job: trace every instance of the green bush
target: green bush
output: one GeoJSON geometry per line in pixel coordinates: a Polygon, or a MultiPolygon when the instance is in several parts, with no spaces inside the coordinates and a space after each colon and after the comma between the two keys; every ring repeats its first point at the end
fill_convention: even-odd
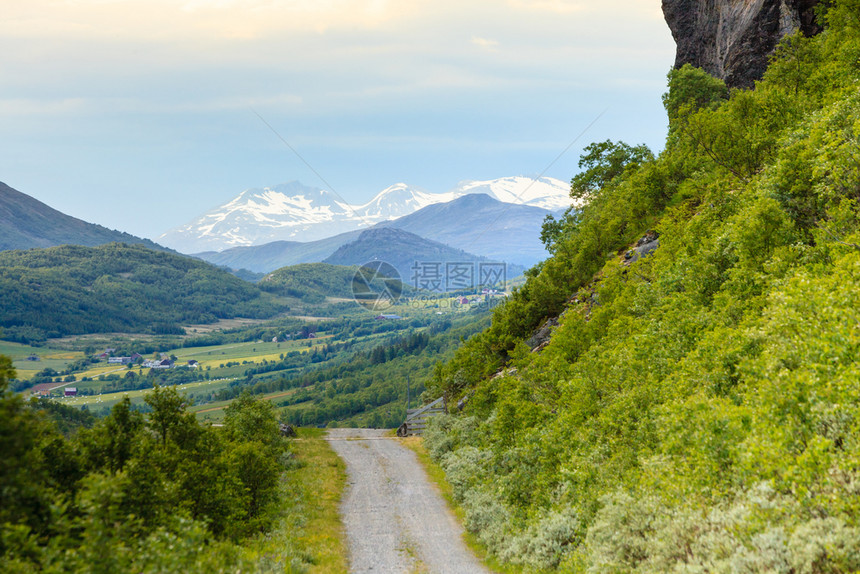
{"type": "Polygon", "coordinates": [[[284,482],[287,447],[270,404],[245,396],[231,405],[224,430],[200,425],[187,409],[190,403],[172,387],[157,387],[145,397],[150,410],[146,417],[132,408],[128,397],[116,405],[106,417],[93,424],[90,418],[64,416],[62,409],[41,410],[42,401],[26,402],[6,388],[12,374],[8,359],[0,356],[0,438],[4,445],[4,462],[0,470],[0,569],[4,572],[189,572],[282,571],[287,565],[299,572],[307,562],[286,542],[283,552],[261,558],[245,548],[277,526],[286,508],[295,503],[287,500],[284,482]],[[52,419],[62,420],[67,437],[60,434],[52,419]]]}

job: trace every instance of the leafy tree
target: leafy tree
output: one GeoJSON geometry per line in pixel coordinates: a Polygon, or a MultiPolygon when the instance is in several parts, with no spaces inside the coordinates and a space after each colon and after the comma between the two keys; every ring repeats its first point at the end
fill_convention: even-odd
{"type": "Polygon", "coordinates": [[[103,419],[90,431],[84,433],[86,438],[82,438],[81,444],[90,468],[105,468],[112,473],[121,472],[132,455],[135,444],[144,425],[143,416],[137,411],[132,409],[130,399],[126,396],[113,407],[109,415],[103,419]]]}
{"type": "Polygon", "coordinates": [[[231,430],[200,426],[174,388],[157,387],[148,395],[149,416],[145,419],[125,398],[91,429],[81,427],[88,419],[77,420],[59,406],[38,401],[25,402],[7,387],[13,373],[10,360],[0,356],[0,442],[3,446],[3,463],[0,467],[0,572],[231,571],[254,571],[259,569],[247,547],[252,537],[274,525],[275,511],[293,503],[281,497],[284,446],[270,404],[243,399],[231,412],[231,430]],[[56,430],[52,418],[71,426],[66,438],[56,430]]]}
{"type": "Polygon", "coordinates": [[[624,172],[628,168],[634,168],[645,162],[653,160],[653,153],[643,144],[632,147],[622,141],[617,143],[607,140],[603,142],[590,144],[584,149],[585,153],[579,159],[578,167],[585,170],[573,178],[571,182],[571,197],[577,200],[584,200],[616,181],[624,172]]]}
{"type": "Polygon", "coordinates": [[[255,399],[246,388],[242,393],[225,408],[224,426],[227,434],[232,440],[242,442],[256,442],[270,446],[279,445],[279,427],[272,402],[268,401],[255,399]]]}
{"type": "Polygon", "coordinates": [[[152,409],[148,416],[148,425],[158,436],[162,447],[166,447],[169,441],[181,445],[188,442],[198,428],[195,416],[186,410],[189,405],[188,399],[180,395],[174,387],[164,387],[156,385],[146,396],[144,400],[152,409]]]}
{"type": "Polygon", "coordinates": [[[729,99],[729,91],[723,81],[708,74],[704,70],[685,63],[681,68],[671,70],[668,75],[668,92],[663,95],[663,104],[669,117],[670,129],[676,125],[684,118],[690,114],[701,109],[715,109],[729,99]]]}
{"type": "Polygon", "coordinates": [[[578,210],[574,207],[570,207],[558,220],[551,214],[547,214],[544,219],[541,229],[540,239],[549,253],[553,253],[559,243],[566,235],[570,235],[575,229],[579,220],[578,215],[578,210]]]}
{"type": "MultiPolygon", "coordinates": [[[[46,463],[39,444],[50,437],[50,431],[34,410],[28,408],[21,396],[9,390],[9,382],[15,375],[11,360],[7,357],[0,355],[0,443],[3,449],[3,463],[0,467],[0,529],[5,533],[8,525],[18,525],[37,532],[45,532],[51,519],[52,492],[48,485],[50,481],[46,463]]],[[[5,536],[0,536],[0,550],[3,550],[5,536]]]]}
{"type": "Polygon", "coordinates": [[[246,518],[249,522],[251,530],[264,528],[267,523],[267,518],[263,515],[269,505],[276,499],[280,468],[278,461],[269,454],[262,443],[253,441],[241,443],[234,448],[231,453],[230,465],[235,469],[235,473],[241,484],[247,501],[246,507],[246,518]]]}

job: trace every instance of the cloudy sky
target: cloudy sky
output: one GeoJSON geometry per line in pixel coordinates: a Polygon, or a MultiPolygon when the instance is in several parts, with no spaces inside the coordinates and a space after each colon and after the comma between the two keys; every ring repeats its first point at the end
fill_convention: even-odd
{"type": "Polygon", "coordinates": [[[152,238],[234,197],[244,189],[298,180],[312,186],[331,188],[349,202],[362,203],[387,186],[400,181],[435,192],[443,192],[462,180],[545,174],[567,181],[576,173],[578,156],[586,144],[609,138],[661,148],[667,125],[660,101],[675,49],[657,0],[39,0],[0,0],[0,181],[78,218],[152,238]],[[310,169],[288,147],[294,148],[314,170],[310,169]]]}

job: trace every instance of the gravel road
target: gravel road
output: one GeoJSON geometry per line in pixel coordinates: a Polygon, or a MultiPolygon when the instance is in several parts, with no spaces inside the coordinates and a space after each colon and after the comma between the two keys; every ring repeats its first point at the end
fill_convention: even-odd
{"type": "Polygon", "coordinates": [[[372,573],[393,574],[415,572],[425,572],[429,574],[489,573],[466,547],[461,537],[462,529],[435,488],[429,481],[415,454],[396,439],[384,437],[386,431],[366,429],[332,429],[327,436],[331,446],[346,463],[349,483],[340,509],[347,533],[350,556],[350,572],[356,574],[372,573]]]}

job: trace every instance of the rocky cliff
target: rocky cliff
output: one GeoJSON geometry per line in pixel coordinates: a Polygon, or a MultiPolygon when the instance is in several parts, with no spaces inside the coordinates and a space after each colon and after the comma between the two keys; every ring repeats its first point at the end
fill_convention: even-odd
{"type": "Polygon", "coordinates": [[[779,40],[785,35],[800,29],[808,36],[820,32],[815,20],[814,9],[819,0],[662,0],[664,15],[677,45],[675,66],[680,67],[687,63],[702,68],[709,73],[724,80],[731,87],[749,88],[763,75],[770,55],[779,40]]]}

